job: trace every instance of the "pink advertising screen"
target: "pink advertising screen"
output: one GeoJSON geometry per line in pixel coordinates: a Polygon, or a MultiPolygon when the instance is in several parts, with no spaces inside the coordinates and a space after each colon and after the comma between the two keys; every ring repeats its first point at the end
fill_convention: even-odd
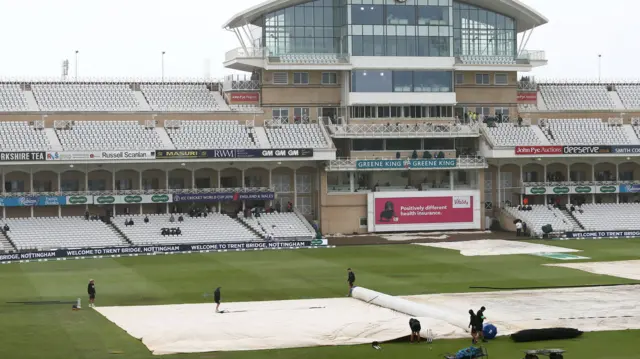
{"type": "Polygon", "coordinates": [[[395,198],[375,198],[374,213],[376,225],[421,224],[460,223],[474,222],[473,196],[442,196],[438,197],[417,197],[395,198]]]}

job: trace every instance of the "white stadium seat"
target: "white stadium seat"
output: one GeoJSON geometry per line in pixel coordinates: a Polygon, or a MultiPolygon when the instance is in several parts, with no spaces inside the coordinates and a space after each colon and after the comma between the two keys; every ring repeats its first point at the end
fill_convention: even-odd
{"type": "Polygon", "coordinates": [[[640,221],[638,221],[638,213],[640,213],[640,204],[632,203],[624,203],[620,204],[610,203],[605,203],[601,204],[584,204],[578,208],[583,211],[576,210],[572,213],[585,230],[592,231],[596,230],[603,231],[613,231],[636,230],[640,230],[640,221]]]}
{"type": "Polygon", "coordinates": [[[611,125],[602,121],[602,119],[594,118],[586,118],[584,119],[548,119],[545,126],[542,129],[550,143],[556,145],[625,145],[632,144],[623,126],[611,125]]]}
{"type": "Polygon", "coordinates": [[[318,124],[282,124],[275,127],[266,127],[265,129],[272,148],[326,148],[330,147],[322,132],[318,124]]]}
{"type": "Polygon", "coordinates": [[[608,93],[606,86],[601,84],[543,84],[539,85],[540,93],[546,105],[549,110],[607,110],[614,109],[615,105],[608,93]]]}
{"type": "Polygon", "coordinates": [[[0,121],[0,151],[47,151],[52,149],[51,143],[44,130],[35,128],[35,127],[24,121],[0,121]]]}
{"type": "Polygon", "coordinates": [[[532,211],[520,211],[515,207],[506,207],[505,210],[512,216],[525,222],[533,234],[542,235],[541,227],[549,223],[555,232],[562,231],[573,231],[578,230],[567,217],[568,214],[559,209],[550,206],[540,205],[532,205],[532,211]]]}
{"type": "Polygon", "coordinates": [[[36,100],[42,111],[68,111],[107,112],[111,111],[118,112],[129,112],[140,111],[141,107],[129,86],[125,84],[77,84],[36,84],[32,85],[32,90],[36,100]]]}
{"type": "Polygon", "coordinates": [[[183,214],[184,222],[178,222],[179,213],[174,215],[175,222],[170,222],[171,215],[164,214],[160,215],[148,215],[150,222],[144,223],[144,215],[126,216],[116,216],[112,222],[135,245],[166,244],[186,244],[232,242],[241,242],[261,240],[256,234],[238,221],[226,215],[215,213],[209,213],[207,217],[193,217],[183,214]],[[173,235],[161,236],[161,228],[181,228],[182,235],[173,235]],[[124,221],[131,218],[134,222],[134,226],[125,226],[124,221]]]}
{"type": "Polygon", "coordinates": [[[16,247],[17,250],[46,250],[64,248],[85,248],[98,247],[121,246],[127,244],[118,233],[102,221],[94,220],[87,221],[82,217],[39,217],[35,218],[9,218],[4,221],[10,228],[8,236],[16,247]]]}
{"type": "Polygon", "coordinates": [[[135,121],[76,121],[70,129],[56,129],[56,133],[64,149],[69,151],[94,150],[149,150],[164,149],[165,147],[154,127],[149,129],[135,121]]]}
{"type": "Polygon", "coordinates": [[[311,54],[284,54],[280,56],[280,62],[285,63],[297,63],[320,64],[336,64],[342,62],[339,56],[335,54],[309,53],[311,54]]]}
{"type": "Polygon", "coordinates": [[[640,84],[633,84],[631,85],[615,85],[615,88],[621,100],[627,109],[633,109],[635,110],[640,109],[640,84]]]}
{"type": "Polygon", "coordinates": [[[259,217],[241,218],[241,220],[263,236],[264,238],[268,238],[270,236],[275,239],[285,239],[294,237],[297,239],[313,239],[315,235],[300,219],[295,213],[280,213],[275,212],[271,213],[261,213],[259,217]]]}
{"type": "Polygon", "coordinates": [[[28,111],[28,106],[26,98],[19,84],[0,84],[0,111],[5,111],[9,112],[16,111],[28,111]]]}
{"type": "Polygon", "coordinates": [[[148,102],[152,110],[159,111],[194,112],[203,112],[226,111],[230,110],[219,93],[209,90],[205,84],[141,84],[140,88],[148,102]]]}
{"type": "Polygon", "coordinates": [[[259,148],[255,131],[252,127],[248,127],[237,122],[233,121],[212,121],[204,120],[202,121],[182,121],[180,128],[166,128],[166,130],[177,149],[204,149],[208,148],[223,149],[246,149],[259,148]]]}
{"type": "Polygon", "coordinates": [[[489,127],[483,124],[489,134],[492,138],[496,146],[501,147],[508,147],[532,145],[541,145],[542,143],[540,139],[530,126],[519,126],[513,123],[495,123],[495,127],[489,127]]]}

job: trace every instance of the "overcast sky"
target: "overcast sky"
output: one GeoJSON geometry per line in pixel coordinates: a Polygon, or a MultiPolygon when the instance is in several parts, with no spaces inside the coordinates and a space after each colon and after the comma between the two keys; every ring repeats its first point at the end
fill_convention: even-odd
{"type": "MultiPolygon", "coordinates": [[[[78,77],[115,77],[160,78],[162,66],[162,51],[166,51],[165,59],[165,77],[186,78],[209,76],[219,78],[231,72],[222,66],[225,52],[240,46],[233,33],[221,29],[221,25],[236,13],[262,2],[262,0],[185,0],[177,1],[155,0],[0,0],[0,78],[60,78],[63,59],[70,62],[69,74],[73,77],[75,70],[75,50],[79,51],[78,77]]],[[[595,79],[598,75],[598,54],[602,54],[602,79],[640,79],[640,68],[637,64],[640,53],[640,22],[637,18],[640,3],[633,0],[520,0],[545,15],[551,22],[535,30],[527,46],[531,50],[545,50],[550,64],[531,73],[538,78],[571,79],[595,79]]]]}

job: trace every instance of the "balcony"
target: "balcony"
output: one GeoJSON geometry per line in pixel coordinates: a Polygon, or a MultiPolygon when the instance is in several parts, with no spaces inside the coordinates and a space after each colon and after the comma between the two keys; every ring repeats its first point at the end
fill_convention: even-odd
{"type": "Polygon", "coordinates": [[[237,70],[250,72],[257,68],[264,68],[265,59],[267,53],[267,49],[259,47],[252,47],[246,48],[240,47],[226,52],[224,65],[225,67],[237,70]]]}
{"type": "Polygon", "coordinates": [[[476,55],[468,55],[456,57],[456,65],[482,66],[486,65],[493,66],[501,66],[518,67],[518,65],[533,66],[533,67],[542,66],[547,64],[546,54],[545,51],[539,50],[524,50],[515,57],[511,56],[498,56],[476,55]]]}
{"type": "Polygon", "coordinates": [[[277,56],[270,55],[268,59],[270,64],[304,65],[345,65],[350,63],[347,55],[330,53],[290,53],[288,54],[284,54],[277,56]]]}
{"type": "Polygon", "coordinates": [[[359,124],[327,125],[330,135],[334,138],[427,138],[432,137],[443,138],[466,137],[479,137],[479,126],[476,124],[469,124],[445,123],[441,124],[421,123],[410,123],[397,125],[379,124],[359,124]]]}
{"type": "MultiPolygon", "coordinates": [[[[356,162],[360,160],[391,160],[395,161],[399,159],[391,158],[340,158],[329,162],[326,168],[327,171],[381,171],[381,168],[357,168],[356,162]]],[[[456,165],[453,167],[435,167],[430,169],[424,168],[420,169],[416,169],[416,171],[425,170],[458,170],[481,169],[487,168],[488,166],[485,158],[477,156],[461,156],[456,159],[456,165]]],[[[407,170],[404,168],[400,168],[398,169],[388,169],[391,170],[407,170]]],[[[416,159],[420,161],[425,159],[416,159]]]]}

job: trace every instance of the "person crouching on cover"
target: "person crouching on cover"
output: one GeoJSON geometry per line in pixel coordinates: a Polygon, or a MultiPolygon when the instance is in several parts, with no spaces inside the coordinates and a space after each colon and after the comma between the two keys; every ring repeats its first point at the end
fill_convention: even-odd
{"type": "Polygon", "coordinates": [[[354,283],[356,279],[355,274],[350,267],[349,269],[348,267],[348,277],[347,281],[349,286],[349,294],[346,296],[351,296],[354,285],[354,283]]]}
{"type": "Polygon", "coordinates": [[[470,322],[469,327],[471,328],[472,342],[474,344],[476,344],[478,340],[478,336],[482,333],[483,329],[482,328],[482,324],[479,320],[478,314],[477,316],[472,309],[469,310],[470,318],[470,322]]]}
{"type": "Polygon", "coordinates": [[[87,289],[89,297],[89,307],[95,307],[94,301],[95,302],[96,291],[95,287],[95,283],[93,279],[90,279],[88,286],[88,289],[87,289]]]}
{"type": "Polygon", "coordinates": [[[420,323],[417,319],[413,318],[412,317],[409,321],[411,332],[410,342],[413,342],[415,337],[416,341],[416,342],[420,342],[420,335],[421,327],[420,323]]]}
{"type": "Polygon", "coordinates": [[[214,292],[214,301],[216,304],[216,313],[220,313],[219,309],[221,298],[221,287],[217,287],[214,292]]]}

